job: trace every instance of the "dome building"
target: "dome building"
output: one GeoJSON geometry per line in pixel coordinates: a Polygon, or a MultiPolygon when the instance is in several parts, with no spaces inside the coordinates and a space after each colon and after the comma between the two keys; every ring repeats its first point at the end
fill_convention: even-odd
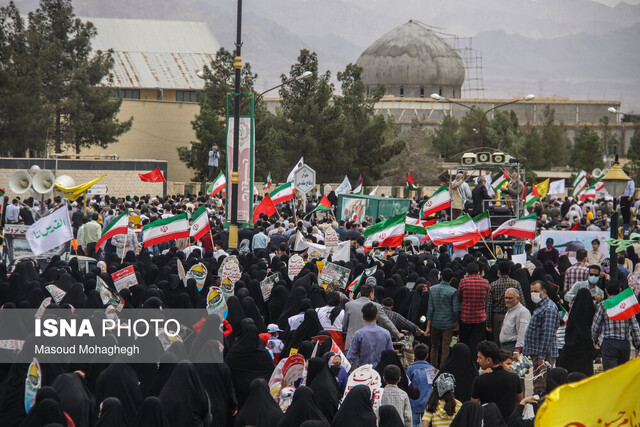
{"type": "Polygon", "coordinates": [[[420,23],[410,21],[386,33],[372,44],[361,54],[356,63],[363,68],[362,79],[367,88],[367,93],[381,83],[386,86],[386,95],[399,97],[428,98],[433,92],[448,98],[460,98],[462,85],[465,77],[465,68],[461,56],[436,34],[420,23]]]}

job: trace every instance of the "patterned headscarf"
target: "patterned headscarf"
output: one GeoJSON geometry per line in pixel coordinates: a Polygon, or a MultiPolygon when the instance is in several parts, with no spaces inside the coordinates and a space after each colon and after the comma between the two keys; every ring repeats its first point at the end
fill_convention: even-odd
{"type": "Polygon", "coordinates": [[[438,395],[441,398],[449,391],[453,392],[455,388],[455,378],[452,374],[448,373],[442,373],[435,379],[434,385],[437,389],[438,395]]]}

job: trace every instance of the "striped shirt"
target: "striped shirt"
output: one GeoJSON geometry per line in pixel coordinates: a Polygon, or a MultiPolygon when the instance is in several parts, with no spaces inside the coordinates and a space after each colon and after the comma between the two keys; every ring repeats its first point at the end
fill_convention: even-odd
{"type": "Polygon", "coordinates": [[[427,411],[425,411],[422,421],[427,423],[428,426],[430,421],[432,427],[448,427],[460,409],[462,403],[456,399],[455,411],[453,415],[449,416],[444,409],[444,400],[439,400],[438,405],[435,412],[431,413],[427,411]]]}

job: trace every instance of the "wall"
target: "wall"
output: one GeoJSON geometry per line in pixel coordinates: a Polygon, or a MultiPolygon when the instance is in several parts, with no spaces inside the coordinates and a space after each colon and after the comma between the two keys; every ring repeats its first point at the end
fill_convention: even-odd
{"type": "MultiPolygon", "coordinates": [[[[9,177],[18,170],[27,170],[34,164],[43,169],[49,170],[58,176],[63,175],[68,175],[75,179],[77,185],[90,181],[104,174],[107,176],[97,184],[108,185],[108,194],[114,196],[139,195],[147,194],[154,195],[163,195],[166,191],[164,183],[150,183],[141,181],[138,174],[148,172],[158,167],[166,174],[167,168],[167,162],[154,160],[96,160],[70,159],[58,160],[56,173],[56,159],[33,159],[11,158],[0,158],[0,187],[5,190],[7,196],[11,198],[16,196],[9,187],[9,177]]],[[[22,198],[29,198],[32,194],[28,192],[21,195],[22,198]]]]}
{"type": "MultiPolygon", "coordinates": [[[[156,101],[156,93],[154,89],[151,95],[153,100],[140,100],[124,99],[118,116],[119,120],[125,120],[132,116],[134,118],[131,130],[121,136],[119,141],[112,144],[106,149],[95,147],[82,150],[82,154],[116,154],[122,159],[154,159],[166,161],[168,165],[167,180],[186,182],[191,180],[193,174],[179,158],[177,148],[183,146],[188,146],[190,142],[197,140],[191,124],[200,108],[198,103],[193,103],[162,101],[156,101]]],[[[165,95],[170,95],[169,91],[165,91],[165,95]]],[[[175,90],[172,97],[175,99],[175,90]]]]}

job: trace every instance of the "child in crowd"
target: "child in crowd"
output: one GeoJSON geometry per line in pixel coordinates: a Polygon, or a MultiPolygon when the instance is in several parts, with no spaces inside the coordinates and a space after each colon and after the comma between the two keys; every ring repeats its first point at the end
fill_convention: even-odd
{"type": "Polygon", "coordinates": [[[438,371],[432,365],[427,362],[429,355],[429,349],[427,345],[423,344],[419,344],[414,347],[414,351],[415,361],[412,365],[408,367],[406,373],[411,385],[417,388],[420,392],[419,398],[415,400],[410,399],[413,420],[412,425],[416,427],[421,424],[427,401],[432,392],[433,382],[438,371]]]}
{"type": "Polygon", "coordinates": [[[455,383],[455,377],[449,373],[441,373],[435,380],[433,385],[434,389],[427,402],[426,409],[423,419],[423,427],[448,427],[459,410],[462,404],[454,397],[455,383]]]}
{"type": "Polygon", "coordinates": [[[283,342],[279,339],[279,333],[283,331],[275,324],[269,324],[267,328],[267,332],[272,336],[268,338],[266,346],[272,352],[275,364],[277,364],[281,355],[284,346],[283,342]]]}
{"type": "Polygon", "coordinates": [[[405,427],[412,427],[412,411],[409,399],[407,393],[398,387],[398,383],[400,382],[401,372],[399,367],[395,365],[389,365],[384,368],[383,375],[385,381],[387,385],[384,388],[381,400],[381,405],[393,405],[403,420],[405,427]]]}

